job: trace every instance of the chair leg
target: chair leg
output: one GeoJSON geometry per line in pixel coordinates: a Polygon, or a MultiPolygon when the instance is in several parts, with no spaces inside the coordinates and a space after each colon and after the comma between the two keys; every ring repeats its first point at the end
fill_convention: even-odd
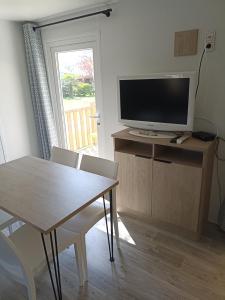
{"type": "Polygon", "coordinates": [[[84,277],[84,281],[88,281],[88,276],[87,261],[86,248],[85,235],[84,233],[81,237],[82,254],[83,256],[83,269],[84,277]]]}
{"type": "Polygon", "coordinates": [[[117,216],[117,212],[115,212],[114,215],[113,220],[114,218],[114,227],[116,240],[117,246],[117,248],[120,248],[120,244],[119,233],[118,220],[117,216]]]}
{"type": "Polygon", "coordinates": [[[36,289],[35,284],[33,278],[31,278],[33,279],[29,278],[28,283],[27,290],[28,288],[28,299],[31,300],[36,300],[36,289]]]}
{"type": "Polygon", "coordinates": [[[81,241],[77,241],[75,245],[74,243],[74,247],[75,253],[76,261],[78,269],[79,278],[80,286],[83,286],[84,284],[84,278],[83,263],[83,259],[82,246],[81,241]]]}
{"type": "Polygon", "coordinates": [[[116,206],[116,192],[114,188],[112,192],[113,198],[113,213],[114,227],[116,240],[117,246],[117,248],[120,248],[119,230],[118,223],[117,211],[116,206]]]}

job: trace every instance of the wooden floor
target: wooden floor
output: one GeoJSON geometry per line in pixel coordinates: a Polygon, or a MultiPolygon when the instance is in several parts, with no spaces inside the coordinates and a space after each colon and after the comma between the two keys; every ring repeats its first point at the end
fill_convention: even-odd
{"type": "MultiPolygon", "coordinates": [[[[225,235],[216,230],[215,227],[209,227],[209,233],[199,242],[192,242],[180,239],[157,229],[151,225],[147,225],[127,217],[120,218],[130,235],[123,233],[124,238],[129,241],[121,241],[121,251],[115,253],[116,262],[112,265],[109,261],[106,234],[98,228],[105,228],[102,221],[87,234],[87,245],[89,276],[89,283],[83,288],[79,288],[73,248],[67,249],[60,257],[63,292],[63,299],[96,300],[120,300],[181,299],[197,299],[210,300],[225,299],[225,235]]],[[[18,300],[27,299],[26,290],[23,286],[11,281],[0,270],[0,300],[18,300]]],[[[53,299],[52,292],[47,271],[46,270],[36,279],[38,300],[48,300],[53,299]]]]}

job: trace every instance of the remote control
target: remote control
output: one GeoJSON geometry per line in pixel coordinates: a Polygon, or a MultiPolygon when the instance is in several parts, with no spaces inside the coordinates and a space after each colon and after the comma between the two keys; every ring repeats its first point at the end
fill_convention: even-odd
{"type": "Polygon", "coordinates": [[[175,137],[170,140],[170,143],[177,143],[177,140],[183,136],[184,135],[179,135],[175,137]]]}
{"type": "Polygon", "coordinates": [[[191,137],[189,136],[191,135],[184,135],[180,137],[179,137],[176,142],[177,144],[181,144],[186,140],[191,137]]]}

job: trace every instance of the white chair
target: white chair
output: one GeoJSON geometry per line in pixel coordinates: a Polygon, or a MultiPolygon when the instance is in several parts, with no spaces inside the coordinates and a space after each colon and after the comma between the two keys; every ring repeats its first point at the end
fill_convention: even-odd
{"type": "MultiPolygon", "coordinates": [[[[96,201],[90,205],[75,216],[62,225],[62,227],[80,235],[79,241],[82,241],[82,245],[81,245],[83,253],[83,259],[82,266],[84,266],[83,272],[86,280],[88,279],[87,272],[87,263],[86,252],[85,235],[98,221],[104,217],[104,212],[103,201],[96,201]]],[[[110,178],[115,179],[117,178],[118,167],[118,163],[108,160],[96,157],[85,155],[83,155],[81,162],[80,169],[86,171],[93,173],[110,178]]],[[[116,196],[115,189],[113,189],[113,213],[115,234],[117,243],[117,247],[119,247],[119,233],[117,216],[116,205],[116,196]]],[[[107,205],[107,214],[109,211],[109,205],[107,205]]]]}
{"type": "Polygon", "coordinates": [[[17,219],[12,216],[9,214],[1,210],[0,211],[0,231],[8,227],[9,231],[10,235],[11,234],[13,230],[12,229],[12,224],[18,221],[17,220],[17,219]]]}
{"type": "MultiPolygon", "coordinates": [[[[35,278],[41,271],[46,264],[45,256],[42,244],[41,235],[38,231],[29,225],[24,225],[7,238],[1,231],[0,234],[0,269],[3,268],[13,279],[27,287],[28,295],[29,300],[36,300],[35,278]]],[[[83,285],[84,279],[82,260],[82,249],[78,248],[81,244],[79,235],[61,228],[57,229],[58,251],[60,252],[67,248],[69,245],[76,244],[75,249],[80,281],[80,285],[83,285]]],[[[50,239],[48,234],[45,238],[48,255],[51,257],[50,239]]]]}
{"type": "MultiPolygon", "coordinates": [[[[10,235],[12,232],[12,224],[16,222],[18,220],[9,214],[1,210],[0,211],[0,231],[8,227],[10,235]]],[[[0,140],[1,142],[1,138],[0,136],[0,140]]]]}
{"type": "Polygon", "coordinates": [[[57,147],[54,146],[52,149],[50,160],[57,163],[62,164],[67,166],[76,168],[78,163],[79,154],[75,152],[65,149],[64,149],[57,147]]]}
{"type": "MultiPolygon", "coordinates": [[[[115,180],[117,179],[118,171],[118,163],[113,161],[97,157],[87,155],[83,155],[82,158],[80,168],[81,170],[93,173],[102,176],[110,178],[115,180]]],[[[116,188],[114,188],[112,192],[113,203],[113,213],[114,225],[116,240],[118,248],[119,248],[119,238],[118,221],[117,217],[116,198],[116,188]]],[[[109,205],[107,205],[107,213],[109,213],[109,205]]],[[[104,216],[105,215],[102,215],[99,220],[104,216]]],[[[108,198],[106,194],[106,199],[108,198]]],[[[101,208],[101,212],[102,214],[102,210],[101,208]]]]}

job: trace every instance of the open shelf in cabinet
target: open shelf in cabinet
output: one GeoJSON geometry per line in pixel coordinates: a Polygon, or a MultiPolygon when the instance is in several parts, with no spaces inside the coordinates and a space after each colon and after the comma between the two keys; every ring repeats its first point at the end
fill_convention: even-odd
{"type": "Polygon", "coordinates": [[[115,151],[129,154],[133,154],[137,156],[143,157],[150,158],[153,156],[153,145],[151,144],[146,144],[128,140],[119,139],[115,139],[115,151]]]}
{"type": "Polygon", "coordinates": [[[155,145],[154,152],[154,159],[156,160],[160,160],[168,162],[172,162],[187,165],[198,167],[202,167],[203,159],[203,154],[202,152],[194,151],[166,146],[162,145],[155,145]]]}

